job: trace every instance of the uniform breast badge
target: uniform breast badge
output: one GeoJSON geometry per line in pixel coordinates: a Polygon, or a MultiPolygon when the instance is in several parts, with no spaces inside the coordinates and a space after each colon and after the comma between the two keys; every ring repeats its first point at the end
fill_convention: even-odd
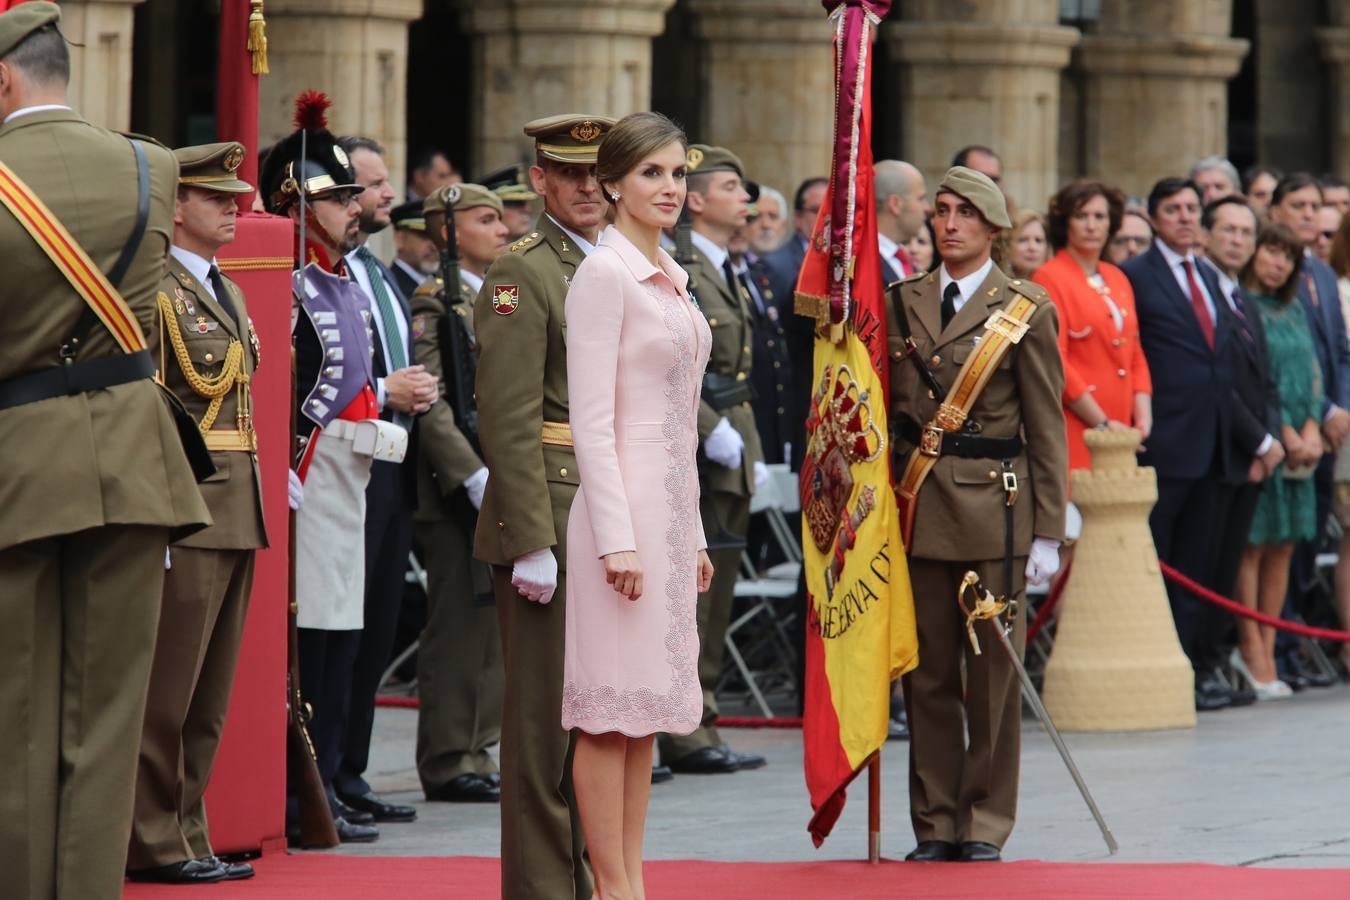
{"type": "Polygon", "coordinates": [[[421,315],[413,316],[412,323],[412,330],[415,339],[420,338],[426,333],[426,327],[425,316],[421,315]]]}
{"type": "Polygon", "coordinates": [[[209,320],[203,316],[197,316],[195,324],[190,329],[199,334],[207,334],[215,330],[219,327],[219,323],[209,320]]]}
{"type": "Polygon", "coordinates": [[[175,287],[175,309],[181,315],[185,313],[190,316],[196,316],[196,311],[188,294],[180,287],[175,287]]]}
{"type": "Polygon", "coordinates": [[[803,466],[803,482],[809,485],[809,497],[803,510],[812,539],[821,553],[829,553],[838,539],[841,549],[847,549],[861,524],[875,507],[875,493],[863,492],[854,510],[848,510],[847,505],[854,488],[853,465],[876,459],[884,450],[885,442],[873,419],[870,395],[860,388],[848,367],[841,365],[836,372],[833,367],[827,367],[815,394],[807,425],[811,436],[803,466]]]}
{"type": "Polygon", "coordinates": [[[519,286],[514,284],[504,284],[495,286],[492,297],[492,309],[496,314],[506,316],[515,312],[519,304],[519,286]]]}

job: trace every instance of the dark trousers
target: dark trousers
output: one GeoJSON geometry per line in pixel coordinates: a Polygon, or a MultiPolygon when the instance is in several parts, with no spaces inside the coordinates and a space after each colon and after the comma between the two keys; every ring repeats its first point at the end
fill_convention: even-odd
{"type": "MultiPolygon", "coordinates": [[[[1262,489],[1262,484],[1245,483],[1240,485],[1220,484],[1216,490],[1215,519],[1215,561],[1211,577],[1205,583],[1222,596],[1233,598],[1242,555],[1247,547],[1252,523],[1262,489]]],[[[1210,658],[1205,661],[1212,666],[1221,665],[1234,644],[1232,639],[1235,629],[1232,615],[1219,607],[1205,603],[1201,616],[1200,630],[1206,637],[1210,658]]]]}
{"type": "Polygon", "coordinates": [[[390,660],[397,630],[412,539],[412,513],[403,484],[402,464],[378,462],[373,463],[367,493],[364,624],[351,678],[351,693],[345,734],[341,748],[341,759],[332,783],[339,794],[360,796],[372,790],[363,777],[368,765],[376,694],[381,677],[390,660]]]}
{"type": "MultiPolygon", "coordinates": [[[[343,738],[348,729],[348,710],[352,689],[352,675],[362,636],[361,630],[332,630],[297,628],[297,646],[302,698],[311,705],[313,716],[309,728],[315,751],[317,767],[332,804],[333,800],[333,783],[341,758],[343,738]]],[[[295,814],[293,797],[287,799],[288,820],[295,814]]]]}
{"type": "MultiPolygon", "coordinates": [[[[1214,568],[1216,541],[1214,531],[1218,501],[1219,485],[1211,476],[1195,479],[1158,478],[1158,500],[1150,516],[1150,526],[1159,558],[1192,579],[1204,584],[1210,583],[1214,568]]],[[[1169,581],[1166,586],[1179,640],[1192,665],[1199,671],[1213,665],[1217,648],[1212,632],[1212,622],[1204,602],[1169,581]]]]}
{"type": "MultiPolygon", "coordinates": [[[[1301,614],[1306,618],[1315,606],[1318,592],[1316,576],[1316,558],[1321,547],[1324,528],[1330,514],[1334,487],[1334,453],[1324,456],[1314,475],[1317,524],[1317,535],[1312,541],[1302,542],[1297,545],[1291,562],[1290,585],[1281,614],[1282,620],[1291,621],[1301,614]]],[[[1302,639],[1297,635],[1281,631],[1276,636],[1276,656],[1281,668],[1285,668],[1285,660],[1298,650],[1302,639]]]]}

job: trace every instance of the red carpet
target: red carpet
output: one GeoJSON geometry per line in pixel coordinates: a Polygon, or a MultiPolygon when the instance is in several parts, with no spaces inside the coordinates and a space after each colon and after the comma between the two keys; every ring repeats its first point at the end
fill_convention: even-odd
{"type": "MultiPolygon", "coordinates": [[[[732,863],[692,861],[654,861],[645,866],[648,900],[845,900],[871,900],[875,898],[1004,898],[1036,900],[1055,898],[1129,900],[1160,898],[1247,900],[1288,897],[1309,900],[1350,897],[1350,870],[1260,869],[1190,864],[1074,864],[1027,861],[990,865],[935,864],[909,865],[888,861],[876,867],[859,862],[732,863]]],[[[489,900],[499,895],[498,862],[495,858],[461,857],[364,857],[271,854],[254,863],[259,873],[253,880],[194,888],[187,892],[206,900],[376,900],[383,897],[399,900],[489,900]]],[[[128,885],[126,900],[154,900],[185,897],[185,888],[128,885]]]]}

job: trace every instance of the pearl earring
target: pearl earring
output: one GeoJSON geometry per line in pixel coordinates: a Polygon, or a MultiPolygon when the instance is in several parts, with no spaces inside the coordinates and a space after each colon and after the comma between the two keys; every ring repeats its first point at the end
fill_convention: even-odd
{"type": "Polygon", "coordinates": [[[610,195],[612,200],[615,202],[619,201],[620,196],[619,192],[613,190],[610,195]]]}

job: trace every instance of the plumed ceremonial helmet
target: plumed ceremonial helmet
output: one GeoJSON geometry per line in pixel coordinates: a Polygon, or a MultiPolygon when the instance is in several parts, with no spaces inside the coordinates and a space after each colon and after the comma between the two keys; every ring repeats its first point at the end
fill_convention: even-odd
{"type": "Polygon", "coordinates": [[[307,200],[318,199],[338,191],[360,192],[364,189],[357,183],[350,160],[327,127],[326,111],[333,105],[327,96],[318,91],[306,91],[297,97],[295,119],[296,131],[273,146],[263,162],[259,180],[264,201],[269,212],[282,215],[299,200],[302,185],[307,200]]]}

